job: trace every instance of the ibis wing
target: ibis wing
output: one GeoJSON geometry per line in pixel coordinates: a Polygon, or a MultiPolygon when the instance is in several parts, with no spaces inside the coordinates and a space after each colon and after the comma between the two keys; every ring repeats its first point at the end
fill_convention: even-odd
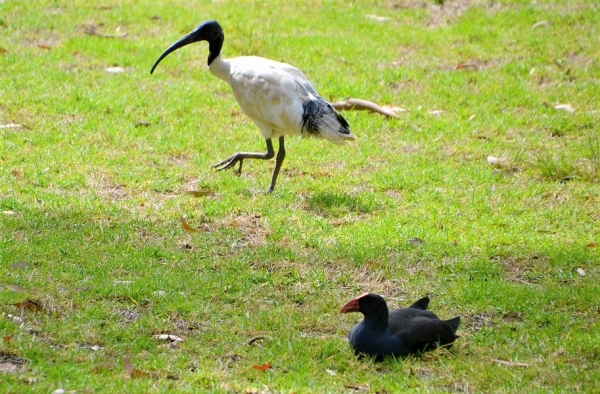
{"type": "MultiPolygon", "coordinates": [[[[301,122],[303,111],[303,103],[314,97],[313,93],[314,89],[300,71],[291,66],[261,58],[250,58],[246,57],[244,62],[232,62],[230,77],[230,84],[235,97],[242,110],[260,126],[264,135],[266,127],[276,134],[279,129],[287,134],[301,134],[301,122]]],[[[265,136],[265,138],[270,138],[274,135],[265,136]]]]}
{"type": "Polygon", "coordinates": [[[281,70],[285,72],[289,75],[300,84],[309,92],[315,96],[319,96],[316,90],[308,80],[303,72],[297,68],[285,63],[273,62],[278,65],[281,70]]]}
{"type": "Polygon", "coordinates": [[[243,57],[246,61],[251,62],[255,64],[259,67],[266,69],[270,67],[274,68],[283,72],[293,79],[299,84],[303,86],[308,92],[315,96],[319,96],[316,90],[312,85],[304,73],[299,69],[289,64],[276,61],[260,57],[252,56],[243,57]]]}

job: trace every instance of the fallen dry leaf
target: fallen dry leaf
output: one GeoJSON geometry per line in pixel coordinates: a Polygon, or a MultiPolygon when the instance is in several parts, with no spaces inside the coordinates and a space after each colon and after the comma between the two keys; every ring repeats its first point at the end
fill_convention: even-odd
{"type": "Polygon", "coordinates": [[[187,190],[185,193],[194,197],[198,197],[207,196],[214,194],[213,191],[209,190],[187,190]]]}
{"type": "Polygon", "coordinates": [[[13,305],[17,306],[18,308],[25,309],[33,311],[41,311],[43,310],[42,306],[37,303],[30,300],[25,300],[25,301],[14,303],[13,305]]]}
{"type": "Polygon", "coordinates": [[[350,389],[354,391],[369,391],[369,386],[363,385],[344,385],[344,387],[350,389]]]}
{"type": "Polygon", "coordinates": [[[4,336],[3,338],[3,342],[6,343],[10,341],[13,337],[14,336],[10,335],[8,336],[4,336]]]}
{"type": "Polygon", "coordinates": [[[595,242],[591,242],[593,243],[588,243],[586,246],[589,248],[593,248],[597,247],[597,243],[595,242]]]}
{"type": "Polygon", "coordinates": [[[8,50],[2,47],[0,47],[0,54],[4,54],[8,52],[8,50]]]}
{"type": "Polygon", "coordinates": [[[484,135],[478,135],[473,137],[476,139],[477,139],[485,141],[489,141],[493,140],[489,137],[484,135]]]}
{"type": "Polygon", "coordinates": [[[21,317],[10,314],[6,314],[5,316],[4,312],[2,315],[7,317],[7,318],[12,320],[14,322],[18,324],[20,324],[24,321],[23,320],[21,317]]]}
{"type": "Polygon", "coordinates": [[[540,27],[549,27],[552,25],[551,21],[545,20],[541,21],[540,21],[533,24],[531,29],[534,30],[540,27]]]}
{"type": "Polygon", "coordinates": [[[328,369],[325,370],[328,375],[332,376],[336,376],[337,374],[334,370],[328,369]]]}
{"type": "Polygon", "coordinates": [[[13,373],[17,371],[17,365],[7,362],[5,363],[1,363],[0,366],[0,372],[5,373],[13,373]]]}
{"type": "Polygon", "coordinates": [[[176,335],[170,334],[156,334],[158,335],[153,335],[152,339],[165,340],[176,342],[182,342],[183,340],[184,339],[176,335]]]}
{"type": "Polygon", "coordinates": [[[139,378],[143,376],[144,372],[140,370],[135,368],[129,359],[125,357],[123,357],[124,371],[127,377],[132,378],[139,378]]]}
{"type": "Polygon", "coordinates": [[[11,268],[14,269],[20,268],[21,269],[25,269],[29,267],[29,263],[24,261],[19,261],[10,265],[11,268]]]}
{"type": "Polygon", "coordinates": [[[89,26],[85,26],[84,30],[86,34],[100,37],[105,38],[122,38],[126,37],[129,33],[110,34],[106,34],[98,31],[98,26],[94,25],[87,25],[89,26]]]}
{"type": "Polygon", "coordinates": [[[508,160],[507,159],[506,157],[497,157],[493,156],[489,155],[491,156],[487,156],[487,162],[492,165],[499,165],[504,163],[508,160]]]}
{"type": "Polygon", "coordinates": [[[135,126],[136,127],[147,127],[151,125],[151,123],[146,121],[136,121],[135,126]]]}
{"type": "Polygon", "coordinates": [[[574,107],[570,104],[566,103],[567,104],[559,104],[554,106],[554,108],[558,110],[562,110],[570,113],[574,113],[575,111],[574,107]]]}
{"type": "Polygon", "coordinates": [[[421,245],[425,243],[425,241],[419,238],[415,237],[407,239],[409,240],[406,241],[413,246],[417,246],[421,245]]]}
{"type": "Polygon", "coordinates": [[[181,217],[180,220],[183,230],[187,232],[194,232],[198,230],[192,227],[186,222],[185,218],[181,217]]]}
{"type": "Polygon", "coordinates": [[[18,366],[24,365],[28,363],[28,360],[24,358],[19,357],[12,353],[11,353],[0,351],[0,361],[3,362],[7,362],[16,365],[20,365],[18,366]]]}
{"type": "Polygon", "coordinates": [[[256,336],[247,341],[247,345],[252,345],[256,343],[265,339],[272,339],[271,337],[264,335],[260,335],[256,336]]]}
{"type": "Polygon", "coordinates": [[[255,365],[254,364],[253,369],[263,371],[269,370],[267,369],[271,368],[271,363],[266,363],[262,365],[255,365]]]}
{"type": "Polygon", "coordinates": [[[475,63],[471,62],[464,62],[456,65],[455,69],[458,70],[465,70],[478,71],[479,69],[479,65],[475,63]]]}
{"type": "Polygon", "coordinates": [[[373,20],[377,22],[384,22],[389,20],[392,18],[388,17],[380,16],[372,14],[367,14],[364,16],[368,19],[373,20]]]}
{"type": "Polygon", "coordinates": [[[51,50],[52,48],[48,45],[42,44],[38,44],[37,47],[44,50],[51,50]]]}
{"type": "Polygon", "coordinates": [[[116,363],[112,362],[105,362],[97,364],[96,364],[91,368],[91,372],[94,373],[98,373],[107,370],[112,370],[116,368],[117,367],[116,363]]]}
{"type": "Polygon", "coordinates": [[[27,292],[28,290],[23,287],[19,285],[7,284],[3,285],[9,290],[15,292],[27,292]]]}

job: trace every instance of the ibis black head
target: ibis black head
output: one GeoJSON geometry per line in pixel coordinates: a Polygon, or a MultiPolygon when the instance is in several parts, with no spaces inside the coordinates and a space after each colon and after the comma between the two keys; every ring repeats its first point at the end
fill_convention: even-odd
{"type": "Polygon", "coordinates": [[[174,43],[166,49],[154,64],[150,72],[152,74],[155,69],[162,59],[172,52],[189,44],[200,41],[208,41],[209,45],[209,49],[208,66],[220,54],[224,40],[223,30],[217,21],[213,20],[209,20],[201,23],[191,32],[174,43]]]}

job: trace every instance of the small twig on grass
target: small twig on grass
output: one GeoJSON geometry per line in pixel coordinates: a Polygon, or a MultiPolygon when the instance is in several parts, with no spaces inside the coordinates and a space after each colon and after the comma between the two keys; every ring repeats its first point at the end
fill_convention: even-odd
{"type": "Polygon", "coordinates": [[[254,337],[249,340],[248,339],[247,345],[252,345],[258,341],[260,341],[264,339],[272,339],[271,337],[264,335],[259,335],[254,337]]]}
{"type": "Polygon", "coordinates": [[[530,367],[530,364],[525,363],[508,361],[496,359],[492,359],[493,362],[503,365],[510,366],[526,367],[530,367]]]}
{"type": "Polygon", "coordinates": [[[387,117],[398,117],[394,111],[384,108],[373,102],[366,100],[352,98],[348,98],[344,101],[332,103],[333,107],[338,110],[368,110],[372,112],[379,113],[387,117]]]}

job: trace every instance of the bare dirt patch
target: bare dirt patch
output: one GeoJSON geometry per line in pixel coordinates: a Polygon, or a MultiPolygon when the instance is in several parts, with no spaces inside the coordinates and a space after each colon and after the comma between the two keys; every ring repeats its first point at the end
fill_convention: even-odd
{"type": "Polygon", "coordinates": [[[535,254],[530,256],[518,257],[513,257],[503,258],[497,257],[496,260],[503,265],[507,278],[507,280],[523,284],[534,284],[540,281],[541,272],[545,272],[549,269],[547,260],[535,254]]]}
{"type": "Polygon", "coordinates": [[[241,237],[236,242],[236,247],[253,247],[265,245],[268,237],[271,233],[268,223],[265,218],[258,214],[242,214],[238,215],[231,215],[221,220],[216,223],[217,227],[225,227],[236,230],[241,233],[241,237]]]}
{"type": "Polygon", "coordinates": [[[484,7],[486,8],[499,7],[489,0],[453,0],[440,2],[441,4],[436,4],[436,2],[431,0],[400,0],[395,2],[391,6],[392,9],[400,10],[413,9],[425,9],[429,12],[430,18],[427,24],[428,27],[434,28],[451,24],[472,7],[484,7]]]}
{"type": "Polygon", "coordinates": [[[121,200],[127,198],[128,196],[125,185],[121,184],[117,184],[112,181],[109,177],[103,174],[99,174],[95,173],[90,176],[87,181],[88,185],[91,189],[96,191],[98,195],[105,199],[113,201],[121,200]]]}

